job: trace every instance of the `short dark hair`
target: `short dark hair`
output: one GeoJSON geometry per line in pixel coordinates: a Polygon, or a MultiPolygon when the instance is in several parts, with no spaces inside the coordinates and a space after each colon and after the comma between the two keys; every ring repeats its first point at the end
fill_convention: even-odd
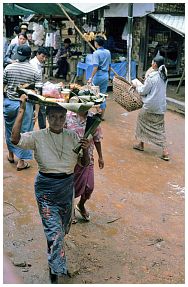
{"type": "Polygon", "coordinates": [[[60,106],[47,106],[46,109],[46,115],[50,115],[48,114],[53,111],[58,112],[62,112],[66,114],[67,110],[64,108],[60,106]]]}
{"type": "Polygon", "coordinates": [[[43,54],[47,56],[49,55],[47,49],[44,47],[39,47],[37,51],[37,54],[40,54],[38,55],[43,54]]]}
{"type": "Polygon", "coordinates": [[[93,40],[96,42],[97,42],[99,46],[104,46],[105,39],[103,38],[105,37],[99,36],[95,36],[97,37],[93,40]]]}
{"type": "Polygon", "coordinates": [[[29,39],[27,38],[27,34],[24,32],[22,32],[18,34],[18,38],[22,35],[25,39],[29,39]]]}
{"type": "Polygon", "coordinates": [[[165,65],[164,66],[165,61],[164,57],[160,55],[156,55],[153,59],[153,62],[157,64],[158,68],[160,68],[159,71],[160,77],[164,80],[162,81],[166,82],[168,77],[167,76],[167,71],[165,65]]]}
{"type": "Polygon", "coordinates": [[[21,31],[19,26],[15,26],[14,28],[14,32],[15,32],[17,36],[21,31]]]}
{"type": "Polygon", "coordinates": [[[164,65],[164,61],[165,63],[164,58],[164,57],[160,55],[156,55],[153,59],[153,63],[154,62],[157,64],[158,68],[162,65],[164,65]]]}
{"type": "Polygon", "coordinates": [[[71,42],[70,38],[66,38],[65,40],[64,38],[64,43],[71,44],[71,42]]]}

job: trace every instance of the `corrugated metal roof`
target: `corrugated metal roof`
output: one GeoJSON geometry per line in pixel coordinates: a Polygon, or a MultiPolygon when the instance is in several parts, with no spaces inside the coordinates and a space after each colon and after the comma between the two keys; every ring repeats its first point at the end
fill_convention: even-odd
{"type": "Polygon", "coordinates": [[[148,15],[157,21],[162,24],[179,34],[184,37],[185,35],[185,16],[176,16],[168,14],[150,14],[148,15]]]}

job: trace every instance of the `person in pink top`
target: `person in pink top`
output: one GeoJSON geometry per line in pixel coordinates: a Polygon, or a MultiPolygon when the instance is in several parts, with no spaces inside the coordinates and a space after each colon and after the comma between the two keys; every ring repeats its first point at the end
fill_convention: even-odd
{"type": "MultiPolygon", "coordinates": [[[[104,162],[102,154],[102,149],[101,145],[102,133],[100,125],[96,130],[90,145],[89,150],[90,164],[86,167],[81,167],[78,165],[75,166],[74,173],[74,178],[75,198],[80,197],[80,199],[78,203],[75,207],[79,212],[82,217],[85,221],[90,221],[90,216],[88,211],[86,210],[85,205],[86,201],[90,198],[92,193],[94,189],[94,159],[93,152],[95,147],[98,154],[98,162],[100,170],[104,167],[104,162]]],[[[80,139],[84,136],[86,125],[87,117],[93,115],[86,112],[78,113],[76,114],[72,112],[68,112],[66,118],[66,128],[75,131],[80,139]]],[[[78,223],[75,215],[72,223],[78,223]]]]}

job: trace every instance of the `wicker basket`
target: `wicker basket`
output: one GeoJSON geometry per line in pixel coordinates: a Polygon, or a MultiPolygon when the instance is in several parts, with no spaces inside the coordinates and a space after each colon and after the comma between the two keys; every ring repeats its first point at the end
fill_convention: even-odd
{"type": "Polygon", "coordinates": [[[114,76],[113,83],[113,94],[115,98],[115,101],[118,103],[129,112],[132,111],[136,110],[141,108],[143,104],[141,97],[138,93],[138,92],[131,88],[131,84],[122,77],[118,76],[114,76]]]}

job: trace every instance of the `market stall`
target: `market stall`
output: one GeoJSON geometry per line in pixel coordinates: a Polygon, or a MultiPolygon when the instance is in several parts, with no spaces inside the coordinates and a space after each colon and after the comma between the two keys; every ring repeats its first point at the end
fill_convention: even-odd
{"type": "MultiPolygon", "coordinates": [[[[93,70],[93,64],[91,63],[86,63],[78,62],[77,67],[77,76],[82,78],[84,82],[88,80],[91,76],[91,74],[93,70]]],[[[113,69],[119,76],[126,77],[127,69],[127,61],[121,61],[123,62],[114,63],[110,64],[113,69]]],[[[136,78],[136,63],[135,61],[131,61],[131,78],[134,79],[136,78]]],[[[112,70],[110,73],[110,79],[113,79],[114,75],[114,73],[112,70]]]]}
{"type": "Polygon", "coordinates": [[[182,15],[164,14],[151,13],[148,18],[149,32],[149,39],[147,47],[147,51],[146,64],[148,68],[151,63],[153,56],[159,52],[165,59],[165,64],[168,70],[168,76],[172,76],[173,79],[175,75],[181,75],[183,71],[184,61],[184,49],[185,27],[185,16],[182,15]]]}

